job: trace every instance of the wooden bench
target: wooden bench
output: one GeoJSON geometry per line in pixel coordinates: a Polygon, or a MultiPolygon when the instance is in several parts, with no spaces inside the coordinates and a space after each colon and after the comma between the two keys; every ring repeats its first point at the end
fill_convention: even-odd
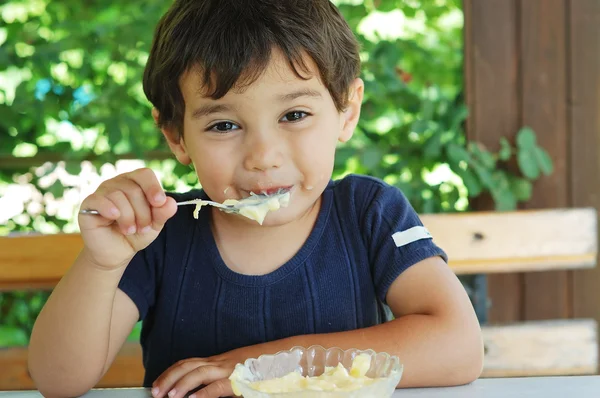
{"type": "MultiPolygon", "coordinates": [[[[592,208],[575,209],[525,210],[510,212],[482,212],[422,215],[422,219],[437,243],[447,251],[450,259],[450,266],[457,275],[520,272],[534,272],[558,270],[591,268],[596,266],[597,256],[597,211],[592,208]]],[[[541,321],[529,321],[504,325],[482,325],[486,353],[484,363],[483,377],[537,376],[597,374],[598,369],[598,350],[597,323],[595,319],[558,319],[541,321]]]]}
{"type": "MultiPolygon", "coordinates": [[[[578,209],[536,210],[508,212],[484,212],[422,215],[422,220],[434,237],[435,241],[449,253],[450,266],[457,275],[509,272],[534,272],[562,269],[575,269],[595,267],[597,255],[597,217],[595,208],[578,209]]],[[[592,319],[562,319],[501,325],[482,325],[486,351],[483,377],[595,374],[598,370],[597,323],[592,319]]],[[[81,249],[82,243],[79,234],[59,234],[55,235],[18,235],[0,238],[0,262],[2,269],[0,276],[0,290],[33,289],[51,289],[67,270],[81,249]]],[[[99,387],[125,387],[142,385],[143,373],[139,343],[126,343],[110,370],[100,383],[99,387]]],[[[0,390],[33,388],[33,384],[27,373],[27,347],[0,349],[0,390]]]]}

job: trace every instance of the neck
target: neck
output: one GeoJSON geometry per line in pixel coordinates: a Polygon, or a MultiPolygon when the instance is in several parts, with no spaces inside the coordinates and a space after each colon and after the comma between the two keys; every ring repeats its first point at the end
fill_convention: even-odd
{"type": "Polygon", "coordinates": [[[318,217],[321,204],[321,198],[309,210],[299,217],[285,224],[272,226],[263,226],[247,222],[229,214],[213,209],[213,221],[211,226],[220,255],[227,266],[238,273],[258,275],[271,272],[293,257],[304,244],[311,232],[318,217]]]}

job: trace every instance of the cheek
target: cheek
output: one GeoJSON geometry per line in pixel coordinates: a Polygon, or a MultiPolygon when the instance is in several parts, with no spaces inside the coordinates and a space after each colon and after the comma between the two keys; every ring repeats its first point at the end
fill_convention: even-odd
{"type": "Polygon", "coordinates": [[[304,178],[305,187],[320,188],[329,181],[333,169],[336,143],[336,141],[331,139],[328,135],[322,134],[317,134],[309,139],[305,140],[297,149],[295,162],[300,172],[304,178]]]}
{"type": "Polygon", "coordinates": [[[196,150],[192,152],[192,159],[199,178],[202,185],[214,185],[229,184],[235,165],[235,152],[230,151],[227,146],[221,145],[197,145],[196,150]]]}

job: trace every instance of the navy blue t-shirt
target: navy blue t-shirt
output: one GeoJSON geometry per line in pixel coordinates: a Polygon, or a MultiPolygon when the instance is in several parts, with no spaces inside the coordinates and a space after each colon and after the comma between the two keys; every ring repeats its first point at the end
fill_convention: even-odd
{"type": "MultiPolygon", "coordinates": [[[[446,254],[437,246],[400,190],[372,177],[352,175],[329,183],[322,196],[322,203],[314,228],[300,250],[287,262],[271,273],[259,276],[242,275],[229,269],[222,260],[211,231],[211,209],[203,206],[197,219],[193,218],[193,206],[181,207],[152,244],[136,255],[125,271],[119,286],[136,303],[143,321],[141,340],[146,371],[144,385],[149,386],[161,373],[178,360],[193,357],[208,357],[241,347],[297,335],[344,331],[372,326],[387,321],[389,312],[385,302],[386,294],[392,282],[408,267],[428,257],[440,256],[447,261],[446,254]]],[[[202,190],[181,194],[170,194],[178,201],[207,197],[202,190]]]]}

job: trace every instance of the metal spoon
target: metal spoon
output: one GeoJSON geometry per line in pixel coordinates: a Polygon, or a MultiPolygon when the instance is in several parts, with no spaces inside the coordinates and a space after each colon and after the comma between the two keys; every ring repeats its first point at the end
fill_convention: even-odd
{"type": "MultiPolygon", "coordinates": [[[[200,202],[204,205],[210,205],[232,213],[239,213],[242,207],[254,205],[259,205],[274,197],[281,196],[290,191],[287,189],[280,189],[277,193],[269,195],[265,194],[253,194],[252,192],[249,198],[242,199],[237,203],[227,205],[209,200],[197,199],[181,202],[177,202],[177,206],[186,205],[195,205],[200,202]],[[253,199],[251,201],[247,199],[253,199]]],[[[81,209],[78,214],[93,215],[100,215],[99,211],[92,209],[81,209]]]]}

